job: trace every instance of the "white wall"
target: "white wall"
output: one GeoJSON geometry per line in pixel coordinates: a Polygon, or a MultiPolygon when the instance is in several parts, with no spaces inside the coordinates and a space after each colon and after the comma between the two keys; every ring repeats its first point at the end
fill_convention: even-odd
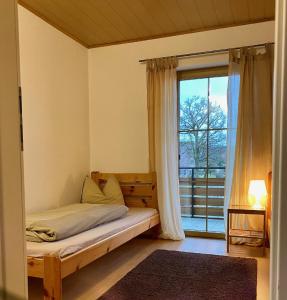
{"type": "MultiPolygon", "coordinates": [[[[274,22],[268,22],[152,40],[92,49],[88,50],[83,47],[23,8],[19,7],[20,52],[21,82],[23,94],[25,191],[27,212],[44,209],[78,201],[83,177],[90,169],[115,172],[148,172],[148,143],[145,64],[138,63],[139,59],[241,46],[266,42],[274,40],[274,22]]],[[[228,55],[214,55],[200,58],[180,60],[180,69],[227,63],[228,55]]]]}
{"type": "MultiPolygon", "coordinates": [[[[91,168],[103,171],[120,172],[146,172],[148,168],[148,139],[146,97],[146,85],[145,64],[139,64],[138,59],[166,56],[186,53],[234,47],[274,41],[274,21],[256,24],[215,30],[147,41],[97,48],[89,50],[89,82],[90,104],[90,138],[91,168]]],[[[195,59],[181,60],[179,68],[185,68],[226,63],[228,59],[227,55],[215,55],[195,59]]]]}
{"type": "Polygon", "coordinates": [[[23,99],[24,143],[24,173],[26,210],[30,212],[59,206],[65,204],[79,201],[83,178],[89,171],[89,138],[88,65],[87,49],[83,47],[19,5],[20,62],[23,99]]]}

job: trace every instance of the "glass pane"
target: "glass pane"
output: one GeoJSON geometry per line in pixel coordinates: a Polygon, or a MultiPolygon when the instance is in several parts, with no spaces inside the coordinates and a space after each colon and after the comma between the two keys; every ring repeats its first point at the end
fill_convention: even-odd
{"type": "Polygon", "coordinates": [[[225,179],[222,175],[226,171],[222,170],[212,170],[218,172],[223,172],[219,175],[223,177],[209,178],[208,181],[208,195],[207,199],[208,217],[208,231],[211,232],[224,233],[225,229],[224,220],[224,189],[225,179]]]}
{"type": "Polygon", "coordinates": [[[206,232],[206,219],[204,218],[198,217],[194,217],[182,216],[182,220],[183,230],[186,231],[205,232],[206,232]]]}
{"type": "MultiPolygon", "coordinates": [[[[208,222],[208,232],[220,233],[224,233],[225,231],[224,218],[213,218],[209,217],[208,222]]],[[[211,213],[209,210],[209,214],[211,213]]]]}
{"type": "Polygon", "coordinates": [[[183,176],[186,170],[186,175],[182,177],[187,177],[191,175],[190,172],[190,168],[197,168],[202,167],[207,168],[207,131],[194,131],[196,132],[182,133],[179,134],[179,151],[180,157],[179,166],[183,176]]]}
{"type": "Polygon", "coordinates": [[[180,181],[180,189],[181,209],[183,229],[189,231],[195,231],[206,232],[206,205],[205,207],[206,201],[206,179],[200,178],[201,179],[195,178],[190,178],[189,180],[185,179],[180,181]]]}
{"type": "Polygon", "coordinates": [[[226,76],[224,77],[218,77],[210,78],[210,84],[209,89],[210,87],[209,104],[209,120],[210,124],[209,127],[212,128],[226,128],[227,126],[227,95],[228,77],[226,76]]]}
{"type": "Polygon", "coordinates": [[[206,167],[198,168],[200,169],[191,168],[187,168],[181,167],[179,171],[179,177],[182,178],[189,178],[191,181],[191,178],[195,177],[196,178],[206,178],[207,176],[207,171],[206,167]]]}
{"type": "Polygon", "coordinates": [[[196,79],[180,81],[179,94],[180,100],[179,104],[180,116],[179,126],[180,130],[192,130],[205,129],[207,128],[208,112],[208,81],[207,77],[202,79],[196,79]]]}
{"type": "Polygon", "coordinates": [[[219,179],[225,178],[225,168],[220,168],[210,167],[208,171],[208,175],[210,179],[217,178],[221,178],[219,179]]]}
{"type": "Polygon", "coordinates": [[[224,223],[223,210],[226,155],[226,140],[227,132],[225,128],[227,127],[227,88],[228,80],[227,76],[209,78],[195,79],[180,81],[179,86],[179,132],[179,147],[180,159],[179,163],[180,191],[180,198],[183,226],[186,231],[211,232],[224,233],[224,223]],[[208,150],[207,147],[207,136],[208,138],[208,150]]]}
{"type": "Polygon", "coordinates": [[[224,233],[225,228],[224,225],[224,192],[225,176],[226,154],[226,138],[227,130],[210,130],[209,133],[209,153],[209,168],[208,173],[209,177],[208,182],[208,195],[207,199],[208,217],[208,232],[224,233]]]}
{"type": "Polygon", "coordinates": [[[210,169],[211,173],[210,172],[210,177],[217,177],[217,172],[216,170],[213,172],[212,168],[225,168],[226,162],[226,145],[227,131],[225,130],[212,130],[207,134],[209,134],[208,147],[208,165],[210,169]]]}

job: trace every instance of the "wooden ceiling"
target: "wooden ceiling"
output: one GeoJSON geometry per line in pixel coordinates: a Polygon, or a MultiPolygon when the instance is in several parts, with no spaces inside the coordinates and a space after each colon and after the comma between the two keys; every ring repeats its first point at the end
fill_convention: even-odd
{"type": "Polygon", "coordinates": [[[266,21],[274,19],[275,0],[18,0],[20,4],[49,23],[85,46],[89,48],[127,42],[137,41],[155,38],[220,28],[266,21]]]}

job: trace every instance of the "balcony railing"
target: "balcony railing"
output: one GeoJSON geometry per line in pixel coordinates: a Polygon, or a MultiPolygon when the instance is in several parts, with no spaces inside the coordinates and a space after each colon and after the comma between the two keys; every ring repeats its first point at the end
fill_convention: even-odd
{"type": "Polygon", "coordinates": [[[211,167],[207,168],[199,167],[180,167],[180,174],[183,171],[188,174],[186,178],[180,175],[180,192],[181,212],[182,216],[189,217],[199,217],[217,219],[223,219],[224,215],[224,193],[225,177],[218,178],[213,176],[207,177],[207,172],[213,172],[217,170],[224,173],[225,167],[211,167]],[[200,177],[199,177],[198,173],[202,173],[200,177]]]}

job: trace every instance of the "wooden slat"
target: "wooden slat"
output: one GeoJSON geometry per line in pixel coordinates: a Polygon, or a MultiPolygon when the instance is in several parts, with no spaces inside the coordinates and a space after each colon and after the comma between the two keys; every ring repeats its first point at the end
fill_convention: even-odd
{"type": "Polygon", "coordinates": [[[190,28],[195,28],[193,29],[199,28],[203,28],[206,26],[205,25],[202,21],[201,17],[199,14],[198,8],[196,4],[195,0],[179,0],[178,2],[178,6],[179,6],[183,15],[185,19],[188,23],[190,28]]]}
{"type": "MultiPolygon", "coordinates": [[[[189,178],[180,178],[179,181],[182,182],[198,182],[196,181],[202,182],[206,182],[207,180],[207,178],[193,178],[195,179],[189,178]]],[[[211,182],[225,182],[225,178],[208,178],[208,181],[211,182]]]]}
{"type": "MultiPolygon", "coordinates": [[[[218,206],[208,204],[207,207],[205,204],[205,203],[201,205],[194,205],[193,208],[200,208],[205,209],[206,206],[207,208],[212,210],[213,209],[218,209],[223,210],[223,206],[222,205],[218,206]]],[[[192,208],[192,205],[188,204],[190,205],[182,205],[181,208],[192,208]]]]}
{"type": "Polygon", "coordinates": [[[145,25],[132,11],[128,5],[126,5],[124,1],[118,1],[106,0],[109,4],[119,15],[128,25],[128,26],[133,27],[133,29],[137,34],[137,36],[141,35],[148,36],[152,33],[151,32],[145,25]]]}
{"type": "Polygon", "coordinates": [[[89,48],[134,41],[138,41],[180,34],[220,28],[230,26],[247,24],[248,23],[274,19],[274,0],[176,0],[88,0],[82,1],[74,0],[19,0],[19,3],[40,17],[47,22],[84,45],[89,48]]]}
{"type": "Polygon", "coordinates": [[[275,12],[275,0],[264,0],[264,16],[266,19],[271,18],[274,16],[275,12]]]}
{"type": "MultiPolygon", "coordinates": [[[[203,178],[194,178],[193,180],[190,178],[180,178],[179,183],[180,181],[180,185],[182,185],[186,183],[190,184],[194,183],[193,184],[197,185],[204,184],[206,185],[207,181],[207,179],[203,178]]],[[[208,183],[209,185],[216,184],[223,185],[224,187],[225,182],[225,178],[210,178],[208,179],[208,183]]]]}
{"type": "MultiPolygon", "coordinates": [[[[211,196],[224,196],[224,188],[210,188],[209,186],[208,191],[208,195],[211,196]]],[[[193,189],[193,195],[206,195],[206,188],[197,188],[197,187],[193,189]]],[[[191,189],[189,188],[180,187],[180,195],[191,195],[191,189]]]]}
{"type": "Polygon", "coordinates": [[[146,173],[110,173],[92,172],[91,176],[94,181],[99,183],[100,185],[105,183],[111,175],[115,175],[120,184],[122,192],[124,196],[126,205],[130,207],[145,207],[158,208],[157,196],[156,172],[146,173]]]}
{"type": "MultiPolygon", "coordinates": [[[[84,1],[70,0],[69,4],[75,6],[79,13],[92,22],[94,27],[92,31],[95,36],[96,34],[95,40],[101,40],[101,44],[105,40],[106,42],[120,39],[121,38],[125,38],[121,31],[107,20],[103,14],[99,10],[96,6],[96,2],[89,0],[84,1]],[[101,27],[101,31],[97,30],[101,27]]],[[[85,27],[87,31],[90,28],[85,27]]]]}
{"type": "Polygon", "coordinates": [[[234,19],[237,24],[241,24],[243,22],[250,22],[252,19],[250,15],[249,16],[248,1],[250,0],[239,0],[241,1],[235,0],[230,0],[230,4],[232,13],[234,19]]]}
{"type": "Polygon", "coordinates": [[[62,300],[62,288],[61,261],[59,257],[55,256],[45,256],[44,259],[44,283],[43,281],[44,289],[44,300],[62,300]]]}
{"type": "Polygon", "coordinates": [[[97,1],[91,0],[81,1],[73,0],[79,2],[80,2],[84,12],[88,10],[84,8],[88,3],[90,14],[92,19],[96,20],[100,20],[102,29],[107,31],[118,39],[123,38],[135,37],[137,36],[134,30],[129,26],[125,23],[124,19],[120,17],[107,1],[97,1]]]}
{"type": "Polygon", "coordinates": [[[157,208],[157,206],[156,204],[151,197],[125,197],[125,202],[128,207],[150,207],[157,208]]]}
{"type": "Polygon", "coordinates": [[[126,5],[138,19],[147,28],[151,33],[151,35],[155,35],[160,34],[163,30],[158,22],[158,20],[154,20],[154,19],[147,10],[141,1],[129,0],[122,0],[126,5]]]}
{"type": "MultiPolygon", "coordinates": [[[[223,206],[224,204],[224,199],[223,197],[221,198],[208,198],[208,204],[210,205],[219,206],[223,206]]],[[[191,205],[192,201],[192,199],[191,197],[185,198],[187,197],[181,197],[180,200],[181,206],[191,205]]],[[[206,201],[206,198],[202,198],[194,197],[193,204],[196,205],[205,205],[206,201]]]]}
{"type": "MultiPolygon", "coordinates": [[[[95,38],[94,30],[95,24],[78,10],[76,10],[74,6],[66,1],[45,1],[45,5],[43,5],[43,1],[39,0],[30,0],[28,1],[22,0],[18,2],[29,10],[33,9],[32,13],[35,13],[39,16],[45,16],[45,21],[48,21],[52,25],[57,24],[60,30],[64,32],[68,32],[72,36],[81,41],[86,45],[91,43],[95,38]],[[87,30],[88,27],[91,30],[87,30]]],[[[97,36],[97,41],[102,41],[101,33],[99,35],[99,40],[97,36]]]]}
{"type": "Polygon", "coordinates": [[[264,232],[262,231],[250,230],[232,229],[231,228],[229,235],[231,237],[239,237],[252,238],[256,238],[263,239],[264,235],[264,232]]]}
{"type": "Polygon", "coordinates": [[[180,186],[179,189],[180,195],[186,195],[191,196],[192,194],[195,195],[195,193],[193,193],[192,188],[191,186],[180,186]]]}
{"type": "Polygon", "coordinates": [[[122,192],[125,197],[128,196],[152,196],[152,186],[143,186],[139,185],[123,186],[121,185],[122,192]]]}
{"type": "Polygon", "coordinates": [[[155,207],[158,211],[158,197],[157,180],[157,176],[156,172],[152,172],[151,175],[152,173],[152,197],[153,201],[155,204],[154,209],[155,207]]]}
{"type": "Polygon", "coordinates": [[[91,175],[92,178],[96,180],[106,180],[112,175],[113,175],[117,178],[120,183],[143,183],[141,184],[148,183],[152,183],[153,178],[153,174],[151,173],[108,173],[92,172],[91,175]]]}
{"type": "MultiPolygon", "coordinates": [[[[190,188],[190,189],[192,188],[192,184],[193,184],[193,187],[203,187],[205,188],[207,184],[206,181],[196,181],[198,182],[194,182],[191,184],[189,183],[180,183],[180,188],[188,188],[186,189],[190,188]]],[[[221,182],[208,182],[208,187],[213,187],[224,188],[225,186],[225,184],[221,182]]]]}
{"type": "Polygon", "coordinates": [[[222,25],[234,24],[235,22],[235,20],[233,16],[231,8],[230,1],[222,0],[213,0],[214,5],[214,9],[218,18],[219,23],[222,25]]]}
{"type": "Polygon", "coordinates": [[[248,1],[249,13],[255,21],[264,19],[264,13],[265,15],[264,6],[264,1],[262,0],[251,0],[253,1],[248,1]]]}
{"type": "Polygon", "coordinates": [[[172,32],[176,30],[176,26],[175,25],[167,15],[164,9],[161,5],[159,1],[149,0],[141,0],[141,1],[145,8],[153,19],[157,21],[160,25],[162,30],[166,33],[168,32],[172,32]]]}
{"type": "Polygon", "coordinates": [[[189,25],[188,22],[184,16],[179,5],[179,1],[176,1],[176,4],[174,0],[159,0],[163,10],[165,11],[168,16],[172,21],[174,25],[177,30],[187,30],[189,29],[189,25]]]}
{"type": "Polygon", "coordinates": [[[212,1],[213,0],[204,0],[206,1],[199,0],[195,0],[201,19],[206,29],[207,28],[211,26],[219,26],[220,24],[215,11],[214,5],[212,1]]]}
{"type": "MultiPolygon", "coordinates": [[[[207,213],[208,216],[219,217],[223,217],[223,209],[221,208],[208,208],[207,213]]],[[[204,216],[206,215],[206,211],[205,207],[194,207],[193,214],[194,212],[194,216],[204,216]]],[[[181,207],[181,214],[184,215],[191,215],[191,208],[185,207],[181,207]]]]}
{"type": "Polygon", "coordinates": [[[27,266],[28,276],[40,278],[43,278],[44,274],[44,266],[43,259],[40,259],[32,257],[27,257],[27,266]]]}

